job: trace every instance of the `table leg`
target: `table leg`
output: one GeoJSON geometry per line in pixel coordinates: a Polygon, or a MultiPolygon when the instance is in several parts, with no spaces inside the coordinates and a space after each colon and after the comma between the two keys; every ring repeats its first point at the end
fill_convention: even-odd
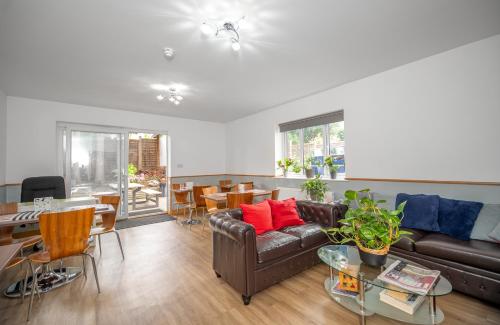
{"type": "Polygon", "coordinates": [[[139,189],[133,189],[132,192],[132,210],[136,210],[136,194],[138,190],[139,189]]]}
{"type": "Polygon", "coordinates": [[[359,279],[358,277],[359,287],[359,302],[361,310],[360,311],[360,325],[364,325],[366,324],[365,305],[365,285],[363,280],[364,276],[364,274],[363,273],[359,273],[359,279]]]}
{"type": "Polygon", "coordinates": [[[429,297],[429,311],[432,323],[432,324],[436,324],[436,317],[437,315],[436,310],[437,312],[436,305],[436,297],[432,295],[430,296],[429,297]]]}

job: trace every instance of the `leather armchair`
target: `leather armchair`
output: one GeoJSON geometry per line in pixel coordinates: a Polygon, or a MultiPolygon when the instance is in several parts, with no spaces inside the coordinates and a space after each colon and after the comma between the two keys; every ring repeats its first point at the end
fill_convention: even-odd
{"type": "Polygon", "coordinates": [[[212,215],[210,219],[210,225],[213,231],[213,268],[217,276],[223,279],[242,295],[243,301],[246,305],[250,303],[252,295],[285,279],[303,271],[318,263],[317,248],[329,243],[327,237],[321,232],[320,228],[336,225],[338,219],[342,218],[348,207],[341,205],[334,205],[315,203],[308,201],[297,201],[297,207],[300,217],[307,223],[302,226],[287,227],[278,231],[273,231],[257,236],[254,227],[242,221],[242,213],[240,209],[234,209],[212,215]]]}

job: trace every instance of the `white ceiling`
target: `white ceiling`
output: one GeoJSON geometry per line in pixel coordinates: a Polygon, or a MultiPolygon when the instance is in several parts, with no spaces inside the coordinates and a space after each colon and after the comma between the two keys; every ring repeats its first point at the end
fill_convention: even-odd
{"type": "Polygon", "coordinates": [[[228,1],[162,0],[0,0],[0,89],[11,96],[18,96],[223,122],[233,120],[293,99],[354,80],[480,39],[500,33],[500,0],[265,0],[228,1]],[[227,41],[203,38],[199,30],[200,22],[207,17],[223,19],[240,13],[246,15],[247,26],[241,30],[242,50],[236,55],[227,41]],[[148,86],[156,83],[166,84],[178,83],[186,85],[185,99],[180,106],[156,102],[157,93],[148,86]],[[161,55],[164,46],[175,48],[177,54],[174,60],[168,61],[161,55]]]}

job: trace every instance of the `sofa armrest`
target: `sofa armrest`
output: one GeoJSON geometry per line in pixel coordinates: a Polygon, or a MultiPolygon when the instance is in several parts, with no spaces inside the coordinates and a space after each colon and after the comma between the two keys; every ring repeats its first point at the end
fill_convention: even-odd
{"type": "Polygon", "coordinates": [[[319,224],[325,227],[332,227],[338,225],[338,220],[343,218],[346,212],[348,207],[346,205],[337,203],[333,204],[328,204],[320,203],[309,201],[297,201],[297,208],[299,212],[300,217],[307,222],[314,222],[319,224]]]}
{"type": "Polygon", "coordinates": [[[241,245],[245,245],[245,240],[247,236],[247,232],[253,232],[253,236],[255,239],[255,229],[249,224],[243,222],[243,221],[236,219],[231,216],[231,212],[220,212],[222,213],[217,213],[211,216],[209,221],[211,226],[212,230],[237,242],[241,245]]]}
{"type": "Polygon", "coordinates": [[[221,277],[236,290],[245,296],[251,296],[255,291],[255,271],[257,258],[256,245],[256,235],[255,230],[252,226],[234,218],[233,215],[237,218],[241,213],[239,209],[235,209],[227,212],[216,213],[210,217],[210,225],[212,229],[213,259],[213,268],[217,275],[221,277]]]}

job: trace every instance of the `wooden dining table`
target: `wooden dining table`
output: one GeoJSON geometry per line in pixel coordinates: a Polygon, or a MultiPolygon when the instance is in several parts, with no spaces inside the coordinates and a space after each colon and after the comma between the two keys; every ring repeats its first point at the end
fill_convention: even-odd
{"type": "Polygon", "coordinates": [[[14,243],[16,244],[12,244],[0,246],[0,272],[2,272],[7,266],[12,259],[19,253],[22,248],[23,244],[21,243],[14,243]]]}

